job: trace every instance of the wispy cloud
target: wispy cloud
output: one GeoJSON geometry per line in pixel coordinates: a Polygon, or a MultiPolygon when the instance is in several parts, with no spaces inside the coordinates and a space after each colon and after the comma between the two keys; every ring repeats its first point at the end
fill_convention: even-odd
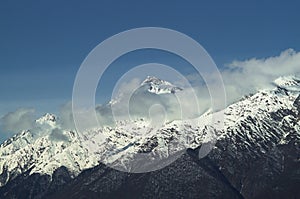
{"type": "Polygon", "coordinates": [[[65,142],[69,141],[68,137],[65,135],[64,134],[63,130],[58,128],[56,128],[52,130],[49,136],[50,139],[56,141],[65,141],[65,142]]]}
{"type": "MultiPolygon", "coordinates": [[[[131,118],[136,117],[149,117],[151,108],[159,103],[164,108],[163,112],[157,111],[158,116],[161,118],[161,114],[165,114],[165,119],[169,120],[185,118],[192,118],[197,116],[211,107],[211,101],[208,89],[199,74],[192,74],[185,77],[191,82],[191,86],[175,94],[169,94],[157,95],[141,90],[135,90],[139,87],[142,80],[138,79],[132,79],[122,84],[119,89],[120,93],[116,93],[119,102],[114,105],[106,104],[97,106],[96,111],[100,125],[108,125],[112,124],[114,119],[118,120],[131,118]]],[[[227,96],[227,103],[230,104],[247,94],[255,92],[258,90],[273,87],[272,82],[277,78],[281,76],[294,75],[300,75],[300,52],[297,52],[292,49],[287,49],[277,56],[265,58],[254,58],[242,61],[233,61],[220,71],[222,75],[227,96]]],[[[36,127],[34,123],[34,110],[22,108],[7,114],[1,118],[1,126],[3,132],[17,133],[21,130],[32,129],[37,129],[42,127],[36,127]]],[[[59,124],[60,129],[74,129],[75,127],[73,119],[71,102],[67,102],[61,109],[59,116],[59,124]]],[[[51,130],[53,138],[60,140],[65,140],[65,138],[58,129],[54,130],[51,130]]],[[[211,87],[216,90],[219,89],[216,84],[211,87]]],[[[150,117],[156,117],[154,114],[150,117]]]]}
{"type": "Polygon", "coordinates": [[[281,54],[277,56],[265,58],[253,58],[248,60],[242,61],[234,61],[228,65],[223,71],[221,71],[225,85],[227,94],[228,101],[231,102],[240,98],[244,95],[254,92],[260,89],[270,88],[272,85],[271,83],[277,78],[281,76],[294,75],[300,75],[300,53],[292,49],[288,49],[280,53],[281,54]]]}
{"type": "Polygon", "coordinates": [[[59,120],[60,124],[63,129],[74,129],[75,126],[74,123],[72,111],[72,102],[70,101],[66,103],[60,108],[59,116],[59,120]]]}
{"type": "Polygon", "coordinates": [[[3,116],[0,121],[1,121],[1,128],[3,132],[15,134],[22,130],[32,129],[34,126],[34,114],[35,110],[34,109],[24,108],[20,108],[13,112],[10,112],[3,116]]]}

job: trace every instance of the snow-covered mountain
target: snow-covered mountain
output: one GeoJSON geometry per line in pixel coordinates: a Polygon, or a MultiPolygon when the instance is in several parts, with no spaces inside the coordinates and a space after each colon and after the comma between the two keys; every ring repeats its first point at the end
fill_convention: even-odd
{"type": "MultiPolygon", "coordinates": [[[[249,167],[241,168],[243,164],[250,165],[249,161],[255,160],[262,157],[269,157],[277,147],[288,146],[293,142],[293,146],[300,146],[300,79],[292,77],[282,77],[274,81],[276,88],[269,90],[262,90],[229,106],[224,110],[214,113],[206,114],[196,119],[171,121],[158,128],[149,128],[149,121],[141,119],[133,122],[120,121],[115,128],[106,127],[88,133],[88,139],[82,139],[73,131],[66,131],[61,129],[57,122],[55,115],[47,114],[36,121],[41,130],[46,130],[37,139],[30,130],[25,130],[4,142],[0,147],[0,181],[3,186],[21,174],[30,171],[30,175],[35,173],[52,175],[56,169],[65,166],[73,178],[80,174],[83,170],[97,166],[99,162],[116,164],[120,167],[124,167],[128,170],[131,165],[122,160],[131,160],[137,153],[149,153],[158,154],[162,157],[168,157],[172,151],[178,151],[185,148],[195,149],[211,140],[209,134],[217,136],[217,141],[210,156],[218,166],[219,169],[240,192],[248,196],[247,174],[249,167]],[[98,137],[105,135],[107,144],[97,143],[98,137]],[[96,147],[96,152],[86,147],[92,144],[96,147]],[[224,118],[224,126],[219,124],[224,118]]],[[[173,93],[178,88],[164,81],[149,77],[142,84],[149,86],[150,92],[165,93],[173,93]]],[[[283,165],[277,157],[272,157],[275,161],[269,163],[276,167],[272,174],[284,170],[283,165]]],[[[299,164],[299,158],[294,160],[295,164],[299,164]]]]}
{"type": "Polygon", "coordinates": [[[182,90],[182,88],[176,86],[167,81],[163,80],[160,79],[152,76],[148,76],[142,83],[141,86],[146,86],[148,91],[152,93],[158,94],[175,93],[182,90]]]}
{"type": "Polygon", "coordinates": [[[91,156],[86,149],[81,146],[81,142],[75,132],[71,131],[65,131],[61,130],[54,115],[48,113],[36,120],[37,128],[32,131],[41,131],[38,136],[30,130],[25,130],[7,140],[2,144],[0,146],[0,180],[1,186],[5,184],[10,180],[22,173],[28,171],[30,168],[30,174],[37,173],[51,175],[58,167],[65,166],[69,169],[73,176],[76,176],[82,170],[96,165],[99,162],[91,156]]]}

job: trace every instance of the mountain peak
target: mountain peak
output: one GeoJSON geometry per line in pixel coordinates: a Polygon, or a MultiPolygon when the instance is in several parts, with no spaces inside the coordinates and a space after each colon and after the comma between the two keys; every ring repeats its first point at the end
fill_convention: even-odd
{"type": "Polygon", "coordinates": [[[171,93],[173,94],[179,91],[183,90],[183,89],[174,85],[167,81],[159,79],[159,78],[152,76],[147,76],[147,78],[142,82],[141,86],[147,86],[148,88],[147,90],[152,93],[158,94],[162,94],[171,93]]]}
{"type": "Polygon", "coordinates": [[[147,78],[143,81],[142,85],[149,83],[161,84],[162,83],[170,85],[172,84],[166,81],[153,76],[147,76],[147,78]]]}
{"type": "Polygon", "coordinates": [[[57,119],[57,117],[53,114],[47,113],[43,115],[43,116],[36,120],[36,122],[41,124],[48,123],[55,123],[57,119]]]}

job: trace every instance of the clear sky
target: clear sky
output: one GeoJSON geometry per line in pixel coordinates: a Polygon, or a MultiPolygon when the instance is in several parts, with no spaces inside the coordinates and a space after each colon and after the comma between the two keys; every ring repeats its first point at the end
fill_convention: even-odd
{"type": "MultiPolygon", "coordinates": [[[[140,27],[151,26],[170,28],[186,34],[198,41],[209,53],[220,68],[236,59],[241,60],[254,57],[260,58],[276,55],[288,48],[292,48],[296,51],[300,51],[300,28],[299,24],[300,14],[299,10],[300,4],[295,1],[268,1],[262,0],[240,1],[217,1],[213,0],[207,1],[179,1],[173,0],[145,1],[141,0],[135,1],[78,1],[74,0],[70,1],[53,0],[49,1],[29,1],[1,0],[0,5],[0,116],[19,107],[33,107],[42,112],[55,112],[59,105],[71,99],[73,83],[77,71],[84,59],[91,50],[102,41],[115,34],[128,29],[140,27]]],[[[138,63],[149,62],[154,58],[158,63],[162,58],[167,60],[168,55],[159,57],[156,52],[148,52],[147,58],[136,60],[134,56],[119,64],[124,66],[134,60],[138,63]]],[[[109,73],[122,73],[117,67],[109,73]]]]}

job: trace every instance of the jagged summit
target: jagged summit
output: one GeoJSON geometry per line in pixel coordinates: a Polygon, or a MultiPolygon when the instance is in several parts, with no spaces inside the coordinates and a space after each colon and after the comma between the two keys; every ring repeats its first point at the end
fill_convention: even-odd
{"type": "Polygon", "coordinates": [[[57,118],[54,114],[48,113],[44,114],[44,115],[35,121],[38,123],[42,123],[40,124],[45,123],[47,122],[48,124],[49,122],[54,123],[57,121],[57,118]]]}
{"type": "Polygon", "coordinates": [[[146,84],[151,83],[159,85],[159,84],[172,85],[172,84],[164,80],[162,80],[156,77],[152,76],[147,76],[147,78],[143,81],[141,85],[142,85],[146,84]]]}
{"type": "Polygon", "coordinates": [[[148,87],[147,90],[152,93],[159,94],[173,93],[173,94],[179,91],[183,90],[183,89],[174,85],[167,81],[163,80],[160,79],[152,76],[148,76],[142,83],[141,86],[146,86],[148,87]]]}
{"type": "MultiPolygon", "coordinates": [[[[139,91],[144,91],[159,95],[162,94],[173,94],[179,91],[182,91],[183,89],[177,86],[176,86],[169,82],[158,78],[153,76],[147,76],[147,78],[143,81],[142,82],[137,89],[139,91]]],[[[110,100],[108,103],[109,106],[118,104],[121,101],[124,96],[122,92],[123,91],[121,91],[118,97],[115,98],[110,100]]]]}

